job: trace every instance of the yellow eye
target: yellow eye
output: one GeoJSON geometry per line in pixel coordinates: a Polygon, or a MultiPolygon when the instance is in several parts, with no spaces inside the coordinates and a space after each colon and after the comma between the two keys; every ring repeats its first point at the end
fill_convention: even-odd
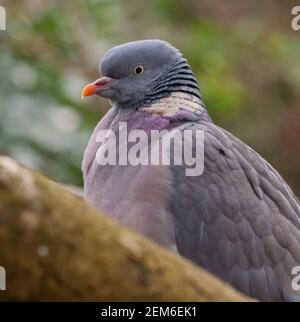
{"type": "Polygon", "coordinates": [[[138,76],[142,75],[144,72],[144,66],[142,65],[136,65],[133,69],[134,74],[138,76]]]}

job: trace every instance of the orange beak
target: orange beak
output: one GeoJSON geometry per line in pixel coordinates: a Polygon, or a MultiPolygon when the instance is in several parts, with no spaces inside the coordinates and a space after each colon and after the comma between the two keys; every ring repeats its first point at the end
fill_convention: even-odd
{"type": "Polygon", "coordinates": [[[112,78],[104,76],[94,82],[87,85],[83,88],[81,96],[83,98],[87,96],[90,96],[99,93],[101,93],[101,90],[103,90],[107,88],[109,83],[113,80],[112,78]]]}

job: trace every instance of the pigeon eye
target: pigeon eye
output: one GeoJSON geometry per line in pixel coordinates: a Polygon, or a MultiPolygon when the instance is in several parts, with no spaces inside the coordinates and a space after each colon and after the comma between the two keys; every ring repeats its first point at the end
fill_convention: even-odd
{"type": "Polygon", "coordinates": [[[142,65],[136,65],[133,69],[134,74],[140,76],[138,75],[142,75],[144,72],[144,66],[142,65]]]}

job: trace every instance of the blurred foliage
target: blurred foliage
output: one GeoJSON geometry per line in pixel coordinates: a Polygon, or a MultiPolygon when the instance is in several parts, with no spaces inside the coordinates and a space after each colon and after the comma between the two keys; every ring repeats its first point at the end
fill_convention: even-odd
{"type": "Polygon", "coordinates": [[[147,38],[160,38],[171,42],[185,54],[198,77],[206,105],[215,122],[232,132],[253,147],[280,171],[296,191],[300,194],[300,102],[300,33],[291,29],[291,8],[296,5],[295,1],[249,0],[245,1],[153,0],[148,1],[126,0],[79,0],[51,1],[43,0],[7,1],[1,3],[7,10],[8,31],[0,33],[0,153],[10,155],[24,163],[42,170],[59,180],[80,185],[82,181],[80,167],[83,151],[93,128],[108,108],[107,102],[98,98],[92,98],[82,102],[80,98],[81,89],[84,84],[98,77],[98,61],[109,47],[132,40],[147,38]]]}

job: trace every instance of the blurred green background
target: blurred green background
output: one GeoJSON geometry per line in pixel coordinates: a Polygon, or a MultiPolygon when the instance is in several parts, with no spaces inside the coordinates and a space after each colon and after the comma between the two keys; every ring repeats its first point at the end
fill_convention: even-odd
{"type": "Polygon", "coordinates": [[[298,1],[249,0],[245,1],[155,0],[144,1],[130,0],[74,0],[56,1],[37,0],[17,1],[0,1],[7,11],[7,31],[0,31],[0,154],[10,155],[25,164],[41,170],[60,181],[81,185],[82,179],[80,168],[83,151],[93,128],[108,108],[107,102],[96,97],[80,100],[82,86],[98,77],[98,62],[107,49],[115,45],[133,40],[147,38],[159,38],[169,41],[184,53],[198,77],[205,102],[209,112],[216,123],[230,131],[254,148],[279,170],[296,192],[300,193],[300,33],[291,29],[291,9],[298,1]]]}

